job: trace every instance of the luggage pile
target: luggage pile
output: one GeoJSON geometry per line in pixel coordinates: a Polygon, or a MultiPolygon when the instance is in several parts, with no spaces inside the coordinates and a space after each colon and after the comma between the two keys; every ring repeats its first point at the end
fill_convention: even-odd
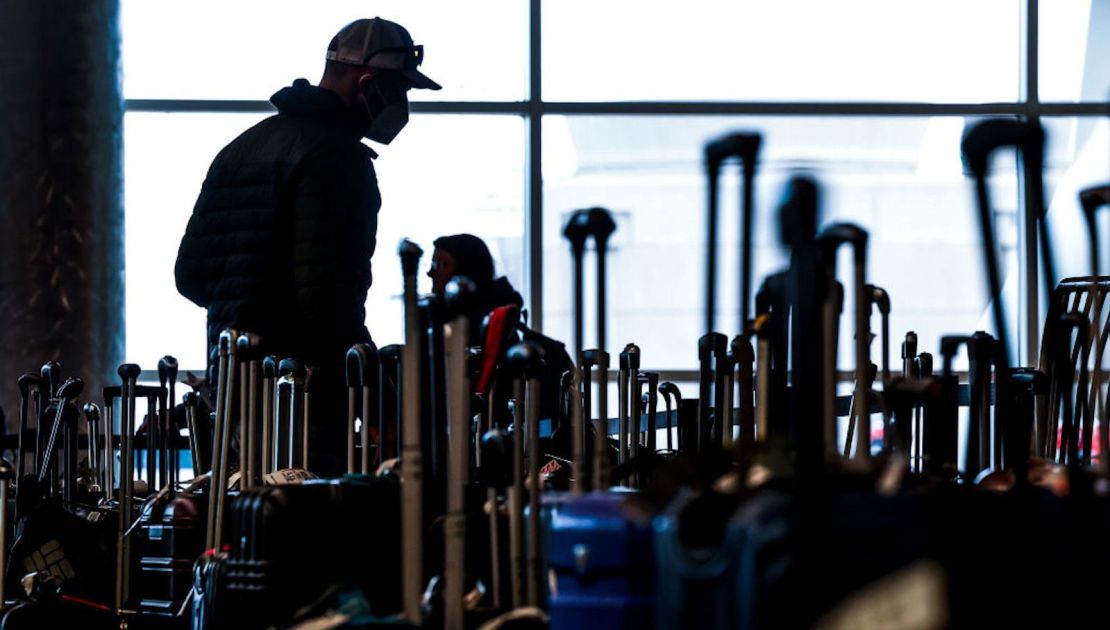
{"type": "Polygon", "coordinates": [[[420,247],[404,240],[398,249],[404,275],[405,344],[396,346],[356,345],[346,355],[348,402],[345,476],[318,479],[309,458],[313,368],[266,353],[266,341],[244,331],[223,331],[212,401],[196,390],[176,401],[177,362],[166,356],[158,366],[159,384],[140,384],[140,366],[120,365],[120,385],[98,391],[100,406],[54,362],[17,380],[22,395],[18,456],[0,467],[2,627],[267,628],[271,627],[592,628],[938,627],[1060,625],[1086,621],[1110,583],[1097,568],[1110,561],[1110,473],[1103,363],[1110,278],[1098,276],[1097,210],[1110,206],[1110,186],[1088,189],[1081,197],[1092,244],[1092,275],[1056,282],[1041,190],[1042,128],[1034,122],[987,120],[968,130],[961,148],[977,194],[987,284],[996,299],[1002,293],[986,177],[992,153],[1007,146],[1019,149],[1029,208],[1037,218],[1049,303],[1038,366],[1014,363],[1001,298],[992,301],[995,332],[945,336],[934,357],[905,332],[900,369],[889,358],[891,296],[866,278],[868,233],[857,224],[818,225],[818,185],[806,176],[789,181],[778,212],[791,263],[751,289],[752,188],[762,139],[750,133],[728,135],[705,146],[709,193],[705,335],[689,344],[699,363],[697,399],[646,370],[639,346],[629,342],[615,358],[607,353],[605,263],[614,220],[602,207],[576,211],[564,229],[575,264],[573,367],[553,381],[542,345],[522,336],[517,307],[495,308],[474,340],[468,314],[475,287],[465,277],[452,280],[444,297],[416,295],[420,247]],[[742,168],[741,308],[738,335],[715,332],[718,174],[734,158],[742,168]],[[855,366],[851,394],[838,394],[838,335],[848,292],[855,366]],[[584,263],[592,242],[597,264],[597,346],[585,342],[584,263]],[[852,250],[851,287],[838,283],[837,252],[852,250]],[[880,314],[881,361],[871,362],[872,313],[880,314]],[[953,363],[965,346],[970,364],[962,384],[953,363]],[[610,367],[616,367],[616,418],[610,418],[610,367]],[[186,451],[195,477],[184,483],[178,475],[186,451]]]}

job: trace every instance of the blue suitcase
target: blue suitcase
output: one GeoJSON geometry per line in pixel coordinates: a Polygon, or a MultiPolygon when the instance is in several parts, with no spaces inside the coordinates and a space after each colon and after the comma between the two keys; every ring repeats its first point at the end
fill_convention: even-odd
{"type": "MultiPolygon", "coordinates": [[[[711,526],[700,533],[693,533],[683,525],[682,516],[699,521],[693,525],[701,530],[711,519],[698,516],[696,501],[706,501],[687,492],[679,495],[655,521],[655,543],[658,601],[656,627],[662,629],[684,628],[725,629],[756,627],[761,616],[760,603],[765,599],[767,587],[780,581],[786,571],[790,555],[786,545],[789,538],[790,501],[786,494],[765,490],[739,506],[716,533],[711,526]]],[[[708,506],[707,510],[716,511],[720,506],[708,506]]]]}
{"type": "Polygon", "coordinates": [[[639,513],[626,503],[625,493],[590,493],[570,500],[552,513],[550,529],[550,555],[548,565],[554,577],[550,598],[551,630],[598,628],[607,630],[640,629],[651,626],[655,610],[655,578],[651,520],[649,515],[639,513]]]}

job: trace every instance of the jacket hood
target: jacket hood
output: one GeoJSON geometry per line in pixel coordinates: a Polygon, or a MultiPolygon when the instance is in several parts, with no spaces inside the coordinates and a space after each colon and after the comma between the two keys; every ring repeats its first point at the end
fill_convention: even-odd
{"type": "Polygon", "coordinates": [[[356,122],[355,117],[339,95],[327,89],[312,85],[305,79],[301,78],[295,80],[291,86],[283,88],[271,96],[270,101],[282,114],[298,116],[328,117],[353,126],[356,122]]]}
{"type": "Polygon", "coordinates": [[[500,306],[515,305],[519,307],[523,307],[523,298],[512,286],[506,277],[502,276],[492,281],[483,293],[481,301],[488,311],[500,306]]]}

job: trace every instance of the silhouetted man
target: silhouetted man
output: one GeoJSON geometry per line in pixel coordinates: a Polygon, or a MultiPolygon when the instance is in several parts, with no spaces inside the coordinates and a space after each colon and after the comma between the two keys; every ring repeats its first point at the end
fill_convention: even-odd
{"type": "Polygon", "coordinates": [[[381,201],[373,163],[376,153],[361,142],[364,137],[388,145],[408,122],[408,89],[441,89],[418,70],[424,54],[401,25],[379,18],[356,20],[339,31],[328,47],[324,74],[317,87],[300,78],[270,97],[279,112],[247,130],[222,150],[211,164],[180,247],[175,272],[179,293],[208,310],[209,377],[213,377],[218,336],[223,329],[235,328],[261,335],[266,353],[298,359],[315,370],[310,469],[327,474],[340,471],[346,441],[342,358],[350,345],[371,340],[365,322],[365,299],[372,281],[371,264],[381,201]]]}

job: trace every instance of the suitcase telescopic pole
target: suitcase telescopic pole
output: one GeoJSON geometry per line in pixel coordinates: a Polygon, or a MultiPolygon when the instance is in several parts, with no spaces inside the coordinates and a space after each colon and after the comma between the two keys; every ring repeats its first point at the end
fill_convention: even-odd
{"type": "MultiPolygon", "coordinates": [[[[870,386],[867,376],[870,364],[869,352],[870,334],[870,303],[866,283],[866,250],[868,237],[867,232],[852,224],[840,223],[826,227],[818,237],[826,274],[826,285],[831,292],[836,284],[836,254],[841,245],[847,244],[852,247],[853,259],[854,338],[855,344],[855,383],[852,400],[853,413],[848,421],[855,426],[857,442],[853,458],[864,460],[870,460],[870,386]]],[[[837,299],[833,296],[826,301],[825,386],[825,399],[826,413],[825,430],[827,455],[836,458],[836,415],[835,406],[837,337],[831,335],[835,328],[834,319],[838,319],[838,308],[828,306],[829,302],[837,299]]]]}
{"type": "MultiPolygon", "coordinates": [[[[1096,214],[1100,208],[1110,209],[1110,184],[1084,189],[1079,196],[1088,232],[1090,247],[1091,275],[1090,302],[1093,308],[1091,339],[1100,340],[1103,332],[1103,322],[1102,311],[1105,294],[1099,290],[1100,245],[1098,236],[1096,214]]],[[[1104,347],[1102,343],[1095,343],[1093,369],[1091,377],[1092,385],[1092,394],[1088,403],[1092,416],[1098,420],[1099,426],[1100,459],[1099,466],[1102,476],[1110,475],[1110,433],[1107,429],[1106,397],[1103,393],[1103,373],[1102,366],[1104,347]]]]}
{"type": "Polygon", "coordinates": [[[444,626],[445,630],[463,630],[465,623],[464,613],[466,517],[466,489],[469,484],[470,392],[467,354],[469,322],[467,313],[475,288],[468,278],[456,277],[447,284],[445,295],[445,305],[451,317],[444,330],[446,379],[448,443],[447,462],[447,512],[444,528],[444,578],[444,626]]]}
{"type": "Polygon", "coordinates": [[[214,477],[211,493],[215,499],[215,515],[212,534],[212,547],[218,554],[222,549],[224,523],[226,519],[227,489],[230,464],[230,440],[232,427],[233,405],[235,400],[237,363],[237,347],[235,341],[238,337],[238,331],[229,329],[221,333],[219,340],[221,356],[226,352],[226,376],[222,399],[217,405],[217,424],[220,428],[219,435],[219,458],[213,457],[214,462],[219,462],[213,471],[214,477]]]}
{"type": "Polygon", "coordinates": [[[423,460],[421,438],[421,412],[420,353],[422,331],[417,304],[417,277],[419,261],[423,253],[419,246],[407,239],[399,244],[398,253],[402,263],[405,324],[405,343],[402,353],[402,449],[401,453],[402,497],[402,589],[405,618],[414,623],[419,623],[423,616],[421,605],[423,574],[423,460]]]}
{"type": "Polygon", "coordinates": [[[716,279],[718,192],[719,176],[723,162],[730,157],[737,157],[741,162],[742,190],[741,197],[741,260],[739,301],[740,327],[737,332],[745,332],[748,326],[749,308],[748,304],[751,293],[752,226],[754,213],[754,193],[753,188],[757,156],[761,142],[761,136],[753,133],[732,133],[712,141],[705,146],[704,154],[707,178],[706,296],[705,333],[713,332],[716,306],[716,279]]]}
{"type": "Polygon", "coordinates": [[[167,483],[172,487],[176,486],[179,474],[178,452],[176,444],[178,433],[176,422],[174,416],[174,409],[176,402],[176,384],[178,372],[178,363],[175,357],[167,355],[158,361],[158,371],[160,386],[167,390],[167,403],[163,408],[162,429],[163,472],[164,478],[163,484],[167,483]]]}
{"type": "Polygon", "coordinates": [[[117,613],[122,612],[129,598],[130,588],[130,540],[128,533],[131,524],[134,477],[132,462],[134,450],[133,438],[135,426],[136,404],[136,384],[141,370],[139,366],[134,364],[122,364],[117,371],[121,379],[121,452],[118,532],[117,530],[115,608],[117,613]]]}
{"type": "MultiPolygon", "coordinates": [[[[542,564],[540,554],[540,496],[541,492],[538,431],[539,427],[539,415],[540,379],[543,365],[542,350],[533,344],[526,341],[510,349],[507,357],[516,377],[517,406],[515,417],[524,424],[518,424],[515,431],[523,430],[526,443],[528,510],[528,543],[526,556],[523,547],[523,502],[518,499],[518,508],[513,511],[513,517],[521,520],[517,528],[514,576],[519,576],[523,587],[514,585],[514,599],[520,598],[520,602],[514,604],[515,609],[521,605],[540,606],[542,593],[542,564]]],[[[524,466],[514,466],[514,472],[519,478],[525,475],[524,466]]],[[[523,479],[514,482],[514,489],[519,493],[524,488],[523,479]]],[[[519,450],[513,450],[519,464],[523,453],[519,450]]]]}
{"type": "Polygon", "coordinates": [[[609,487],[610,480],[609,461],[609,426],[607,405],[608,371],[610,362],[608,353],[603,350],[592,350],[587,352],[592,363],[596,365],[598,370],[598,414],[595,424],[595,436],[592,471],[593,475],[592,486],[595,491],[603,491],[609,487]]]}

